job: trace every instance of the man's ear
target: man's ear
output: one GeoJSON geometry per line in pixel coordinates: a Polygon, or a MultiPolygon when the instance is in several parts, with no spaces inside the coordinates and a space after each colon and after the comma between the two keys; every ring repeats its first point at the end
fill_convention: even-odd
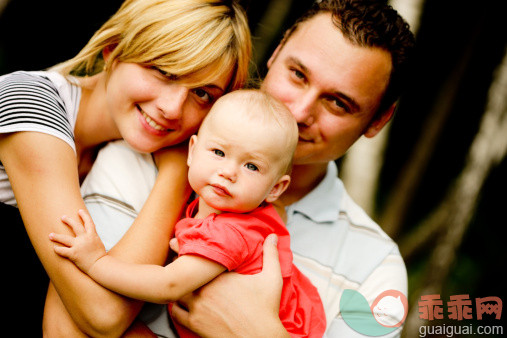
{"type": "Polygon", "coordinates": [[[267,62],[267,65],[268,69],[269,69],[276,58],[278,54],[282,47],[283,41],[276,47],[276,48],[272,54],[271,55],[267,62]]]}
{"type": "Polygon", "coordinates": [[[193,151],[195,144],[197,141],[197,137],[196,135],[192,135],[189,141],[189,149],[187,159],[187,165],[190,166],[192,161],[193,151]]]}
{"type": "Polygon", "coordinates": [[[283,175],[277,182],[271,190],[267,197],[266,197],[265,201],[269,203],[273,202],[277,199],[278,199],[281,194],[287,189],[290,183],[290,176],[288,175],[283,175]]]}
{"type": "Polygon", "coordinates": [[[366,138],[371,138],[377,135],[382,129],[390,120],[393,116],[396,107],[396,103],[393,103],[389,108],[384,111],[378,116],[373,119],[375,120],[372,120],[367,128],[363,134],[366,138]]]}

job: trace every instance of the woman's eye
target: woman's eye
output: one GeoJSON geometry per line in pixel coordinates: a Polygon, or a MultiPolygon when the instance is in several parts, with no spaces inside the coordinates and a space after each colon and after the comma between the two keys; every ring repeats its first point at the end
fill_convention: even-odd
{"type": "Polygon", "coordinates": [[[157,72],[166,77],[168,77],[171,75],[169,74],[168,73],[164,71],[160,68],[156,66],[151,66],[150,69],[157,71],[157,72]]]}
{"type": "Polygon", "coordinates": [[[193,91],[199,99],[200,99],[208,103],[209,103],[213,102],[214,98],[205,90],[201,88],[196,88],[198,89],[194,89],[193,91]]]}
{"type": "Polygon", "coordinates": [[[258,167],[255,165],[251,163],[248,163],[245,165],[247,169],[254,171],[258,171],[258,167]]]}
{"type": "Polygon", "coordinates": [[[216,155],[220,157],[224,157],[225,155],[226,154],[222,151],[218,149],[214,149],[213,152],[216,155]]]}

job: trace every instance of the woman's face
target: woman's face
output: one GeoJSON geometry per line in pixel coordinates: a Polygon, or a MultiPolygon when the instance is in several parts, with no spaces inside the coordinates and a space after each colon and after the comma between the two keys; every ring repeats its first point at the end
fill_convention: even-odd
{"type": "Polygon", "coordinates": [[[200,124],[214,102],[223,94],[231,78],[231,72],[225,72],[211,83],[196,88],[186,85],[186,83],[196,83],[198,79],[203,78],[212,68],[207,68],[195,73],[190,77],[176,82],[156,68],[151,68],[132,63],[116,62],[108,79],[106,97],[108,109],[122,138],[126,140],[132,148],[140,152],[150,152],[185,141],[198,130],[200,124]]]}

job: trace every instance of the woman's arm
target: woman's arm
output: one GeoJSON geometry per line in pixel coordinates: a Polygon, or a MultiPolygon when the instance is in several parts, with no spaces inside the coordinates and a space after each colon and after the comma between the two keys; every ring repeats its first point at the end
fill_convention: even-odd
{"type": "MultiPolygon", "coordinates": [[[[71,263],[55,254],[52,245],[46,236],[51,232],[69,233],[67,228],[60,220],[62,214],[74,215],[78,209],[84,209],[85,205],[80,195],[76,156],[68,145],[55,137],[33,132],[22,132],[0,136],[0,158],[9,176],[28,235],[38,255],[67,310],[79,328],[85,333],[96,336],[112,336],[119,335],[126,330],[135,317],[140,308],[140,304],[119,296],[102,287],[80,271],[71,263]]],[[[189,193],[185,182],[186,174],[185,157],[178,162],[174,164],[175,173],[169,184],[167,171],[161,171],[160,177],[166,189],[158,189],[151,200],[168,198],[174,205],[164,205],[160,203],[151,209],[152,213],[145,213],[146,220],[138,223],[146,230],[137,229],[137,222],[131,227],[144,234],[136,239],[136,244],[132,245],[126,242],[125,250],[116,250],[117,254],[130,258],[137,257],[143,261],[153,258],[153,263],[163,262],[167,252],[160,240],[161,234],[167,234],[166,240],[172,230],[171,226],[156,228],[152,237],[148,235],[154,227],[149,225],[159,224],[165,214],[169,225],[179,216],[185,196],[189,193]],[[157,213],[152,212],[159,206],[157,213]]]]}
{"type": "Polygon", "coordinates": [[[224,266],[211,260],[192,255],[186,255],[181,257],[164,267],[159,265],[149,264],[138,264],[126,262],[107,254],[104,245],[95,230],[95,226],[89,214],[83,210],[79,210],[80,221],[66,216],[62,220],[71,228],[75,236],[50,233],[51,240],[57,244],[54,249],[56,253],[72,261],[79,268],[100,284],[111,290],[132,298],[155,303],[166,304],[177,300],[184,295],[193,291],[210,281],[225,270],[224,266]]]}
{"type": "MultiPolygon", "coordinates": [[[[44,332],[51,332],[50,337],[66,338],[70,337],[75,338],[87,338],[89,336],[81,332],[72,319],[66,310],[65,307],[58,296],[54,287],[50,284],[46,300],[46,305],[44,315],[45,318],[51,318],[52,320],[45,321],[43,329],[44,332]]],[[[122,336],[122,338],[132,337],[139,338],[155,338],[159,337],[151,331],[148,327],[138,320],[136,320],[122,336]]]]}

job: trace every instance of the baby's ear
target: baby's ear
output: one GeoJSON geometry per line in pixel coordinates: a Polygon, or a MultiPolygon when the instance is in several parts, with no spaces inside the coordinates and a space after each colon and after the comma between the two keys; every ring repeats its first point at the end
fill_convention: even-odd
{"type": "Polygon", "coordinates": [[[281,194],[286,190],[290,183],[290,176],[288,175],[283,175],[277,182],[271,190],[267,197],[266,197],[265,201],[271,203],[278,199],[281,194]]]}
{"type": "Polygon", "coordinates": [[[197,142],[197,137],[196,135],[192,135],[189,141],[189,149],[187,159],[187,165],[190,166],[192,161],[193,150],[196,142],[197,142]]]}

